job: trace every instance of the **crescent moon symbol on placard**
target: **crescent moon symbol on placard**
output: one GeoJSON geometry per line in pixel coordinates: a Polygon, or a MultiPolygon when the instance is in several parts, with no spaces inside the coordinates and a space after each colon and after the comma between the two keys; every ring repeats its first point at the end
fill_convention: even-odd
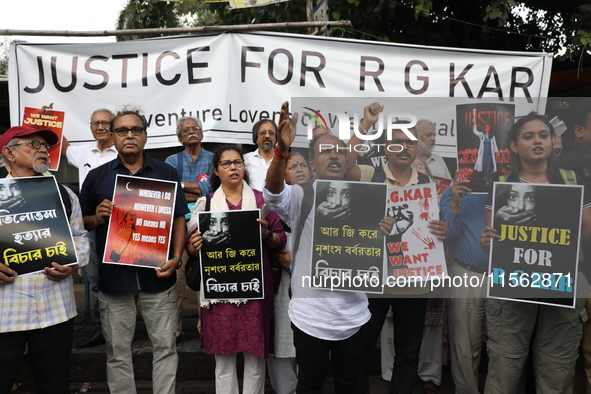
{"type": "Polygon", "coordinates": [[[129,191],[133,191],[133,189],[131,189],[130,190],[129,185],[131,182],[128,182],[125,186],[125,188],[129,191]]]}

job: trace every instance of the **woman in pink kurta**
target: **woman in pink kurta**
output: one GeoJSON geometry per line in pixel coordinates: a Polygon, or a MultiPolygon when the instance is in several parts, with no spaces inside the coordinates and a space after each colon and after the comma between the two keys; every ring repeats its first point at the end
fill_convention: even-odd
{"type": "MultiPolygon", "coordinates": [[[[261,224],[261,235],[263,242],[263,273],[265,298],[261,300],[202,300],[201,319],[201,341],[204,352],[216,356],[216,393],[238,393],[238,387],[236,369],[236,353],[244,352],[245,363],[243,393],[263,393],[264,388],[265,368],[264,360],[273,349],[273,288],[270,264],[267,251],[285,247],[286,236],[278,216],[273,212],[269,212],[264,218],[258,220],[261,224]]],[[[264,201],[261,193],[250,188],[245,180],[245,171],[242,153],[236,146],[228,145],[221,147],[214,156],[214,174],[211,179],[212,187],[217,190],[211,195],[210,211],[221,211],[262,208],[264,201]]],[[[197,212],[205,209],[206,202],[202,200],[198,204],[191,220],[188,225],[190,234],[187,248],[190,254],[198,257],[204,239],[225,241],[223,225],[218,229],[201,233],[195,229],[197,225],[197,212]]],[[[230,236],[237,236],[234,229],[230,236]]]]}

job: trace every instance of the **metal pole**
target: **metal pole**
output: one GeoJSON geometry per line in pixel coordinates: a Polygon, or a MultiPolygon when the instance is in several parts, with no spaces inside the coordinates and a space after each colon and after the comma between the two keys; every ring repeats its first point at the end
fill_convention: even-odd
{"type": "Polygon", "coordinates": [[[208,26],[185,28],[159,28],[141,29],[119,30],[92,31],[44,30],[26,30],[0,29],[0,35],[11,36],[60,36],[83,37],[112,36],[143,35],[159,35],[166,34],[173,35],[177,34],[215,32],[226,31],[242,31],[263,30],[286,29],[309,28],[318,28],[334,26],[345,27],[351,26],[351,21],[331,21],[327,22],[294,22],[241,25],[215,26],[208,26]]]}

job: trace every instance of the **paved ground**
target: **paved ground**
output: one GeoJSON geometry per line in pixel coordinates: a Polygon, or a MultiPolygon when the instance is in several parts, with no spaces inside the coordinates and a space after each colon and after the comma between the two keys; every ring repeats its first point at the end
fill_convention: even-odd
{"type": "MultiPolygon", "coordinates": [[[[196,327],[197,300],[194,292],[186,291],[183,325],[185,336],[178,342],[179,366],[177,377],[177,394],[214,394],[215,390],[213,369],[214,363],[213,357],[202,352],[196,327]]],[[[71,377],[71,393],[78,393],[85,382],[90,382],[89,393],[103,394],[108,392],[105,367],[106,357],[105,345],[87,349],[73,349],[70,373],[71,377]]],[[[136,337],[132,346],[137,389],[139,394],[152,393],[151,381],[151,344],[148,338],[142,321],[139,320],[136,329],[136,337]]],[[[79,307],[78,323],[75,328],[75,343],[87,338],[95,332],[95,327],[85,317],[84,285],[76,284],[77,303],[79,307]]],[[[388,393],[389,382],[380,379],[379,352],[377,349],[371,368],[374,372],[371,378],[371,394],[383,394],[388,393]]],[[[21,386],[14,394],[37,394],[31,380],[31,375],[28,363],[25,358],[19,379],[21,386]]],[[[440,394],[454,394],[454,386],[449,367],[443,369],[442,383],[440,390],[440,394]]],[[[574,394],[584,394],[584,380],[579,374],[575,384],[574,394]]],[[[335,391],[329,376],[324,387],[323,394],[331,394],[335,391]]],[[[483,385],[486,375],[486,357],[482,365],[480,378],[483,385]]],[[[417,382],[413,394],[423,394],[423,390],[417,382]]],[[[266,393],[274,393],[267,379],[266,393]]],[[[524,393],[535,393],[534,389],[526,389],[524,393]]],[[[532,375],[530,370],[528,376],[532,375]]]]}

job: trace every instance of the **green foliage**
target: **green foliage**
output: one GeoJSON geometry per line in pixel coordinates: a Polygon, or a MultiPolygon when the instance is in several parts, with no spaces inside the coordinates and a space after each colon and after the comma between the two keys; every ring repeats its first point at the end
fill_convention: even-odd
{"type": "Polygon", "coordinates": [[[0,75],[6,75],[8,74],[9,52],[9,47],[8,38],[6,38],[4,42],[0,42],[0,75]]]}
{"type": "Polygon", "coordinates": [[[417,2],[414,8],[415,8],[415,20],[418,20],[420,16],[428,17],[431,10],[433,6],[432,1],[428,0],[417,0],[417,2]]]}
{"type": "MultiPolygon", "coordinates": [[[[155,28],[169,28],[181,26],[179,19],[175,11],[175,2],[142,0],[129,0],[128,4],[121,12],[118,19],[117,26],[118,30],[155,28]]],[[[148,36],[134,35],[132,36],[118,36],[117,41],[132,40],[151,37],[155,36],[148,36]]]]}
{"type": "MultiPolygon", "coordinates": [[[[591,4],[583,4],[586,0],[555,1],[551,0],[328,0],[329,14],[332,20],[348,20],[352,22],[352,28],[332,28],[330,35],[336,37],[387,41],[423,45],[502,50],[555,52],[565,57],[580,54],[591,40],[591,4]]],[[[266,6],[243,9],[230,9],[226,3],[170,2],[143,0],[129,0],[129,4],[122,12],[118,26],[122,29],[156,27],[227,25],[306,21],[305,0],[293,0],[266,6]]],[[[299,31],[286,28],[286,32],[307,33],[306,28],[299,31]]],[[[141,37],[129,37],[124,39],[132,39],[141,37]]]]}

